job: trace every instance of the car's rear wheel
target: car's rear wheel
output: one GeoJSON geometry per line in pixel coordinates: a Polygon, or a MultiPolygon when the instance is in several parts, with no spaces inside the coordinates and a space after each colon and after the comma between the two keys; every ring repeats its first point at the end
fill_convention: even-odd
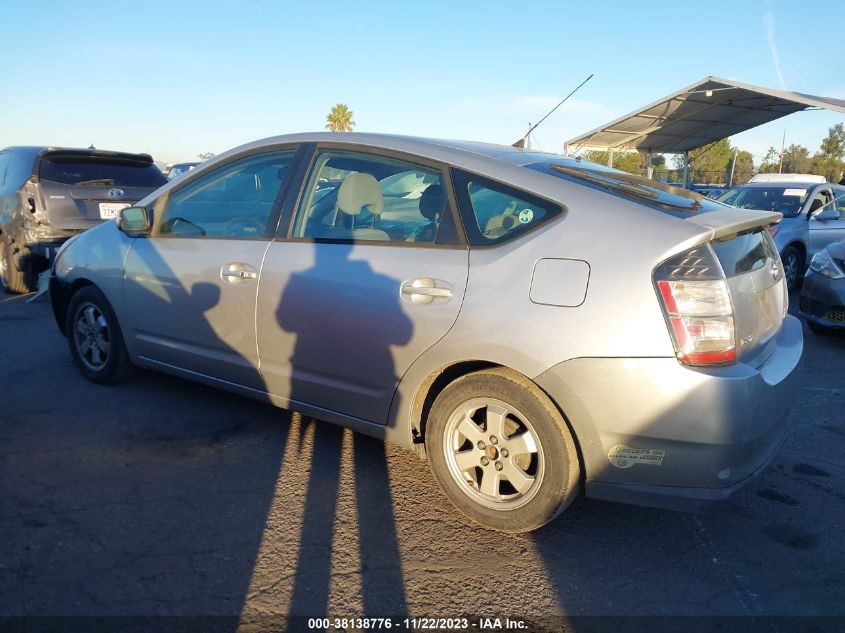
{"type": "Polygon", "coordinates": [[[788,246],[781,255],[784,268],[784,273],[788,290],[793,291],[798,289],[802,286],[804,271],[804,259],[800,251],[795,246],[788,246]]]}
{"type": "Polygon", "coordinates": [[[19,261],[20,257],[15,255],[15,247],[6,236],[0,236],[0,288],[8,294],[23,294],[35,291],[37,283],[31,266],[25,264],[21,269],[19,261]]]}
{"type": "Polygon", "coordinates": [[[547,396],[523,376],[506,369],[500,368],[476,372],[458,379],[446,387],[438,396],[431,410],[425,438],[426,450],[435,477],[450,501],[466,515],[487,528],[508,532],[524,532],[538,528],[550,521],[571,503],[577,495],[580,482],[580,464],[574,439],[561,415],[547,396]]]}
{"type": "Polygon", "coordinates": [[[93,382],[100,384],[111,384],[123,381],[133,376],[137,370],[130,361],[116,317],[108,301],[100,290],[93,286],[86,286],[77,291],[71,298],[67,314],[66,329],[70,351],[73,358],[83,376],[93,382]]]}

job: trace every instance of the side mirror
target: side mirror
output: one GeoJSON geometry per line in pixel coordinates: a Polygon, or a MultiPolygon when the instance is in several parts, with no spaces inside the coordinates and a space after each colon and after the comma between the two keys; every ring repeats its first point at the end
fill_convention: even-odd
{"type": "Polygon", "coordinates": [[[832,220],[836,220],[840,218],[840,212],[831,204],[828,205],[815,211],[811,215],[812,219],[824,221],[832,220]]]}
{"type": "Polygon", "coordinates": [[[148,231],[151,227],[150,215],[147,209],[143,207],[127,207],[120,210],[118,218],[118,228],[122,231],[130,235],[134,235],[143,232],[148,231]]]}

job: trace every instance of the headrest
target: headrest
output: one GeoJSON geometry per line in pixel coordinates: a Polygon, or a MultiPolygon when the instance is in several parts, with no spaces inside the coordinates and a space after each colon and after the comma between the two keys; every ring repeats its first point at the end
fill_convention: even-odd
{"type": "Polygon", "coordinates": [[[360,214],[363,207],[367,207],[372,215],[381,215],[384,210],[383,198],[377,181],[372,175],[365,173],[353,173],[346,177],[339,187],[336,208],[345,213],[354,216],[360,214]]]}
{"type": "Polygon", "coordinates": [[[429,185],[423,192],[419,200],[419,209],[421,214],[428,219],[435,222],[443,211],[445,206],[445,198],[442,186],[438,185],[429,185]]]}
{"type": "Polygon", "coordinates": [[[815,211],[823,206],[823,202],[821,199],[817,198],[815,199],[814,199],[809,210],[811,212],[815,211]]]}

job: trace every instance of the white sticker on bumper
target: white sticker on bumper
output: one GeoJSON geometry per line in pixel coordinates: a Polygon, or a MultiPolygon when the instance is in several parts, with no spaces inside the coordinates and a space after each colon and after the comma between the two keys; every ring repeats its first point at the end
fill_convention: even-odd
{"type": "Polygon", "coordinates": [[[629,468],[638,463],[661,466],[666,451],[654,449],[635,448],[623,445],[615,445],[608,451],[608,458],[611,464],[619,468],[629,468]]]}

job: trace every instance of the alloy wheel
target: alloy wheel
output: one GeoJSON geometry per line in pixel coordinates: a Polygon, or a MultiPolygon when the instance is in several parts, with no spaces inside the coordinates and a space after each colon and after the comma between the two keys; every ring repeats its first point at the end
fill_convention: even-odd
{"type": "Polygon", "coordinates": [[[783,262],[785,275],[788,288],[793,288],[798,278],[799,271],[798,270],[798,257],[795,253],[790,253],[783,262]]]}
{"type": "Polygon", "coordinates": [[[74,340],[81,360],[88,368],[94,371],[101,371],[108,361],[111,350],[111,337],[108,322],[99,307],[90,302],[84,302],[78,307],[74,321],[74,340]]]}
{"type": "Polygon", "coordinates": [[[450,474],[470,498],[488,508],[499,510],[515,509],[529,502],[541,487],[545,468],[543,451],[537,433],[525,415],[504,402],[493,398],[475,398],[460,405],[448,419],[443,437],[443,448],[450,474]]]}

